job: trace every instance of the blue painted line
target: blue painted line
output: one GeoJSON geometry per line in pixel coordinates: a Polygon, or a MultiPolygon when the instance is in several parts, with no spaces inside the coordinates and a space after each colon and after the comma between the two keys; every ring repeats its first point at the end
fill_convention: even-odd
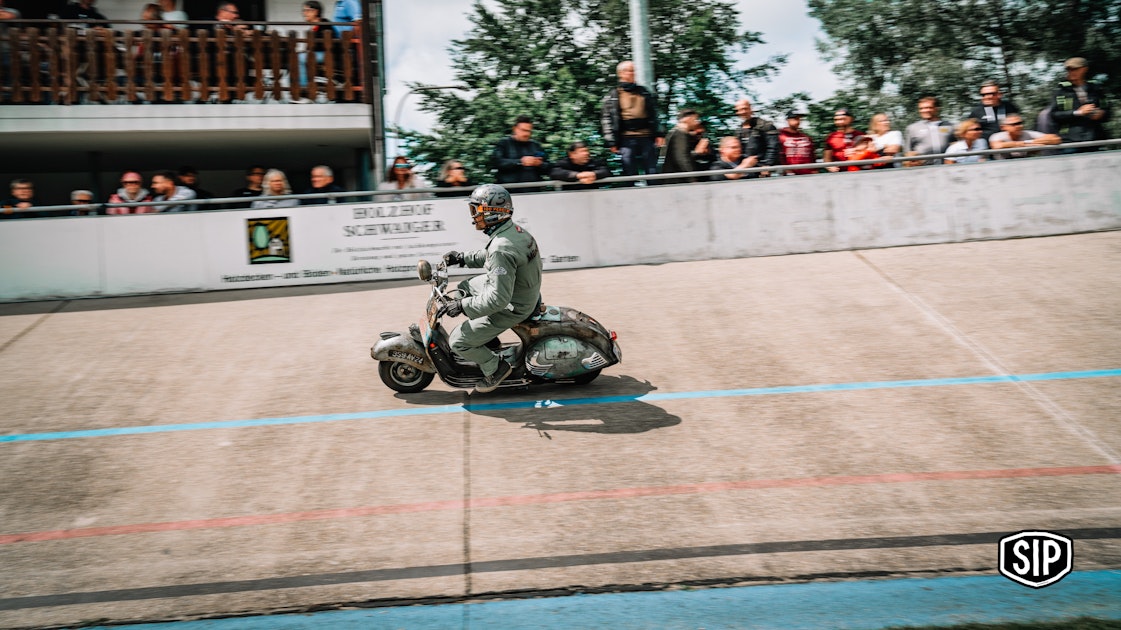
{"type": "Polygon", "coordinates": [[[653,393],[636,396],[612,396],[581,398],[457,405],[381,410],[351,413],[160,425],[139,426],[43,433],[16,434],[0,436],[0,443],[59,440],[218,429],[231,429],[329,422],[378,419],[483,411],[529,409],[538,407],[595,405],[696,399],[893,389],[1068,380],[1121,377],[1121,369],[1078,371],[911,380],[844,383],[668,393],[653,393]]]}
{"type": "Polygon", "coordinates": [[[969,623],[1059,622],[1084,616],[1102,619],[1121,619],[1121,571],[1074,572],[1054,585],[1036,591],[995,575],[772,585],[696,590],[618,593],[462,604],[415,606],[121,626],[113,629],[162,630],[292,630],[310,628],[357,630],[406,627],[412,630],[437,630],[482,628],[565,630],[573,628],[658,629],[668,630],[773,628],[790,629],[846,628],[875,629],[891,626],[946,625],[969,623]]]}

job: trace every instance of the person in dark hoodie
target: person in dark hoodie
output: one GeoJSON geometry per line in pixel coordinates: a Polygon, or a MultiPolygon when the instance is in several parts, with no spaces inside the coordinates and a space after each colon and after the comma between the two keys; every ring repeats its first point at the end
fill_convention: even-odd
{"type": "MultiPolygon", "coordinates": [[[[541,145],[531,139],[533,128],[532,120],[528,116],[522,115],[517,117],[511,133],[496,144],[491,157],[491,166],[497,170],[497,184],[507,184],[542,181],[550,172],[551,166],[541,145]]],[[[542,188],[517,188],[512,193],[540,191],[542,188]]]]}
{"type": "Polygon", "coordinates": [[[567,156],[558,161],[553,167],[550,174],[552,180],[581,183],[564,187],[565,190],[579,190],[597,188],[601,185],[597,181],[611,176],[611,172],[602,160],[592,159],[587,142],[575,141],[568,147],[567,156]]]}

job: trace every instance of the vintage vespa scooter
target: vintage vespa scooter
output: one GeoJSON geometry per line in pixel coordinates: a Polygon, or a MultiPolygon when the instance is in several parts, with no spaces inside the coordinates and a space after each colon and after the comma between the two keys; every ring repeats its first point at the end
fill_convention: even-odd
{"type": "MultiPolygon", "coordinates": [[[[621,362],[621,352],[615,334],[587,315],[572,308],[542,305],[533,315],[512,328],[519,341],[502,344],[499,354],[514,370],[498,387],[507,389],[543,383],[561,383],[586,384],[594,380],[604,368],[621,362]]],[[[428,260],[418,262],[418,274],[421,280],[432,285],[425,316],[418,324],[411,324],[408,332],[382,332],[379,340],[371,349],[371,357],[379,362],[379,376],[388,387],[398,392],[409,393],[423,391],[432,381],[437,373],[447,385],[458,388],[473,388],[484,376],[477,364],[460,359],[451,350],[447,333],[440,323],[440,308],[451,301],[463,297],[460,289],[447,290],[448,276],[446,263],[438,262],[434,271],[428,260]]]]}

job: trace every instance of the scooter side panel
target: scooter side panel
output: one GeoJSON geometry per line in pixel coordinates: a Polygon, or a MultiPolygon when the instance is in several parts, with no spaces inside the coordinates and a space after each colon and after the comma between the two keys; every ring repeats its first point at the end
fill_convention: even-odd
{"type": "Polygon", "coordinates": [[[435,373],[436,369],[428,359],[422,346],[409,335],[400,334],[388,339],[380,339],[371,349],[371,358],[380,361],[392,361],[404,363],[426,372],[435,373]]]}

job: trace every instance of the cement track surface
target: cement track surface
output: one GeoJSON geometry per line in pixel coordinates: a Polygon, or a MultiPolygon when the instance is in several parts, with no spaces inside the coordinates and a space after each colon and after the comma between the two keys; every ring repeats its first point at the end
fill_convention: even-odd
{"type": "Polygon", "coordinates": [[[367,350],[381,330],[400,330],[418,318],[427,289],[418,282],[0,306],[3,426],[0,430],[0,627],[192,617],[375,600],[469,599],[504,592],[587,590],[639,585],[721,584],[995,572],[997,538],[1026,528],[1065,531],[1076,539],[1075,571],[1121,566],[1121,232],[1046,238],[548,273],[545,300],[585,310],[618,332],[625,359],[587,387],[549,386],[523,392],[469,395],[437,383],[421,394],[396,395],[381,384],[367,350]]]}

